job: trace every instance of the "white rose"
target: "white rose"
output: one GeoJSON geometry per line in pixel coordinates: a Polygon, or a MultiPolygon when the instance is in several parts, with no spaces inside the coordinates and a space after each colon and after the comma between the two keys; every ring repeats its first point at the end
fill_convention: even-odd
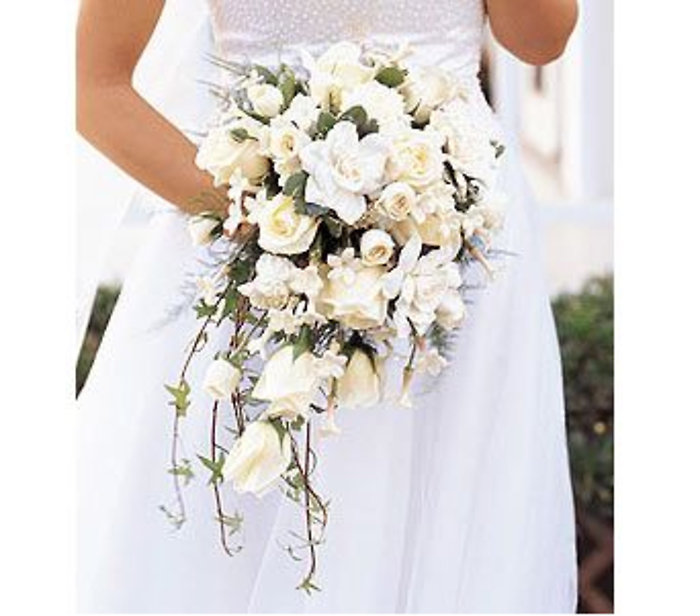
{"type": "Polygon", "coordinates": [[[273,158],[284,161],[298,157],[301,149],[311,141],[310,137],[300,129],[293,124],[282,117],[278,117],[273,119],[270,124],[269,139],[268,145],[269,151],[273,158]]]}
{"type": "Polygon", "coordinates": [[[393,254],[394,250],[394,243],[391,237],[386,231],[379,229],[370,229],[362,235],[360,243],[360,250],[363,263],[368,266],[384,265],[389,261],[393,254]]]}
{"type": "Polygon", "coordinates": [[[294,359],[293,345],[286,345],[273,354],[265,364],[261,375],[253,390],[252,395],[256,399],[272,401],[299,395],[309,395],[312,389],[316,387],[317,381],[313,354],[306,352],[294,359]]]}
{"type": "Polygon", "coordinates": [[[460,325],[466,316],[466,307],[459,293],[456,289],[451,289],[445,293],[436,311],[436,319],[438,324],[446,330],[454,329],[460,325]]]}
{"type": "Polygon", "coordinates": [[[236,491],[242,493],[248,492],[261,496],[272,488],[278,479],[286,471],[291,461],[292,456],[290,436],[286,434],[281,438],[274,426],[264,419],[249,424],[240,438],[236,441],[223,466],[222,473],[225,481],[232,481],[236,491]]]}
{"type": "Polygon", "coordinates": [[[404,101],[401,95],[394,89],[383,85],[373,80],[343,94],[341,110],[346,110],[354,106],[361,106],[367,113],[370,119],[374,119],[378,122],[380,129],[397,125],[409,126],[411,120],[404,112],[404,101]]]}
{"type": "Polygon", "coordinates": [[[325,140],[315,141],[303,148],[301,152],[302,168],[309,173],[305,194],[306,200],[334,210],[343,221],[351,225],[358,221],[366,211],[365,195],[378,190],[382,184],[387,157],[386,142],[378,134],[371,134],[360,140],[355,125],[348,121],[340,121],[330,130],[325,140]]]}
{"type": "Polygon", "coordinates": [[[383,396],[384,369],[382,360],[376,357],[372,359],[365,351],[355,350],[350,359],[343,375],[337,382],[337,389],[338,403],[340,407],[349,408],[365,407],[372,406],[380,402],[383,396]]]}
{"type": "Polygon", "coordinates": [[[367,329],[380,326],[385,322],[388,302],[382,291],[382,278],[386,271],[384,267],[378,266],[369,267],[361,265],[355,269],[352,277],[339,276],[327,277],[324,286],[323,290],[319,296],[319,309],[326,317],[337,320],[346,326],[355,329],[367,329]]]}
{"type": "Polygon", "coordinates": [[[234,393],[240,382],[241,378],[241,374],[240,370],[224,359],[219,358],[213,361],[209,366],[205,374],[203,385],[203,389],[215,400],[227,400],[234,393]]]}
{"type": "Polygon", "coordinates": [[[308,250],[315,237],[319,222],[312,217],[296,212],[293,197],[280,193],[269,201],[265,202],[249,216],[249,220],[258,224],[260,232],[258,243],[263,249],[271,253],[292,255],[301,253],[308,250]]]}
{"type": "Polygon", "coordinates": [[[304,418],[308,418],[310,403],[310,395],[306,394],[294,394],[285,397],[273,400],[264,413],[264,417],[270,419],[281,418],[293,421],[300,417],[304,418]]]}
{"type": "Polygon", "coordinates": [[[401,92],[405,98],[406,110],[412,114],[420,123],[428,121],[433,110],[454,97],[457,93],[457,87],[454,77],[447,72],[435,67],[426,68],[421,67],[411,71],[409,76],[401,88],[401,92]]]}
{"type": "Polygon", "coordinates": [[[267,158],[261,155],[259,141],[255,138],[240,138],[234,137],[232,132],[238,128],[245,130],[250,134],[252,129],[249,122],[244,122],[222,127],[216,127],[209,132],[202,143],[196,155],[195,162],[200,169],[208,171],[214,178],[214,186],[220,186],[227,183],[237,169],[241,171],[242,175],[253,183],[258,183],[268,170],[269,162],[267,158]]]}
{"type": "Polygon", "coordinates": [[[264,83],[262,84],[256,84],[252,85],[247,88],[247,95],[255,113],[265,117],[273,117],[279,114],[284,103],[284,99],[280,90],[271,84],[264,83]]]}
{"type": "Polygon", "coordinates": [[[213,218],[202,216],[193,216],[188,219],[187,226],[190,237],[193,244],[199,246],[210,244],[213,241],[212,232],[220,222],[213,218]]]}
{"type": "Polygon", "coordinates": [[[397,221],[404,220],[410,216],[415,208],[417,199],[416,194],[412,187],[404,182],[393,182],[384,188],[377,202],[378,207],[390,218],[397,221]]]}
{"type": "Polygon", "coordinates": [[[390,154],[388,166],[389,175],[396,181],[403,181],[419,191],[426,188],[435,182],[441,179],[444,171],[445,156],[442,150],[442,136],[431,132],[412,129],[395,133],[391,138],[390,154]]]}

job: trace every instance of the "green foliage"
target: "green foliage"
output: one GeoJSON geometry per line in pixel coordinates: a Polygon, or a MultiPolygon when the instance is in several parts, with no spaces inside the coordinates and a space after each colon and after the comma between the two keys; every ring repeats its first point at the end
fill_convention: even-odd
{"type": "Polygon", "coordinates": [[[211,473],[208,483],[211,485],[222,482],[223,478],[222,470],[226,459],[224,454],[220,452],[219,458],[215,460],[214,459],[210,459],[198,454],[197,456],[200,461],[211,473]]]}
{"type": "Polygon", "coordinates": [[[177,416],[184,417],[190,404],[189,396],[191,389],[188,383],[184,379],[177,386],[165,385],[166,390],[171,394],[172,399],[169,403],[170,405],[175,407],[177,416]]]}
{"type": "Polygon", "coordinates": [[[613,278],[609,276],[589,280],[580,293],[563,295],[552,302],[560,340],[564,378],[570,453],[575,491],[579,506],[600,517],[612,518],[613,512],[613,427],[614,405],[614,305],[613,278]]]}
{"type": "Polygon", "coordinates": [[[120,288],[104,286],[99,288],[94,302],[86,333],[79,355],[76,367],[76,395],[80,393],[84,385],[93,363],[98,348],[101,342],[103,335],[119,296],[120,288]]]}
{"type": "Polygon", "coordinates": [[[406,75],[406,70],[393,66],[387,66],[380,70],[375,77],[375,80],[388,87],[394,88],[399,86],[404,82],[406,75]]]}

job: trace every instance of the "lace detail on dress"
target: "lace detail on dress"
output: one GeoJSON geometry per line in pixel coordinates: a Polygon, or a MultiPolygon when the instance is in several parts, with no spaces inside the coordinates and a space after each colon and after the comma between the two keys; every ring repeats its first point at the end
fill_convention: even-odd
{"type": "Polygon", "coordinates": [[[313,51],[340,40],[367,41],[391,45],[407,42],[415,49],[415,61],[424,64],[435,64],[473,76],[478,72],[484,21],[483,0],[434,0],[427,2],[412,0],[266,0],[255,2],[240,0],[208,0],[217,53],[228,58],[244,57],[257,61],[274,62],[285,58],[301,46],[313,51]]]}

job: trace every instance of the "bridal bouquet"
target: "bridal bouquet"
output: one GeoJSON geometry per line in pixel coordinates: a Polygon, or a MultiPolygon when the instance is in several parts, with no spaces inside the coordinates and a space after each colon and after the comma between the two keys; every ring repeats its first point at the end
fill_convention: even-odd
{"type": "MultiPolygon", "coordinates": [[[[224,513],[220,489],[229,482],[235,491],[261,496],[276,488],[301,506],[306,531],[296,534],[288,552],[308,551],[310,567],[300,586],[310,592],[315,586],[316,553],[328,518],[329,503],[316,492],[312,475],[317,461],[312,438],[340,434],[338,412],[391,400],[410,408],[412,380],[418,373],[438,374],[447,364],[441,344],[465,320],[466,308],[461,292],[464,268],[476,262],[490,273],[489,255],[492,236],[502,226],[502,197],[493,189],[497,163],[503,149],[471,99],[474,94],[453,75],[434,67],[408,68],[404,63],[408,50],[367,49],[341,42],[315,58],[301,51],[299,68],[244,65],[213,59],[228,74],[228,83],[212,87],[221,102],[220,114],[201,141],[196,163],[213,176],[214,185],[228,190],[227,215],[205,213],[190,219],[189,228],[195,244],[210,245],[217,259],[210,276],[200,278],[195,310],[202,324],[191,345],[179,381],[168,387],[175,411],[172,469],[180,505],[180,483],[193,477],[190,461],[177,458],[178,422],[188,412],[190,389],[186,374],[193,355],[207,349],[215,328],[227,328],[227,345],[216,349],[201,386],[212,399],[211,440],[207,454],[198,457],[211,474],[223,547],[231,554],[230,538],[241,526],[241,516],[224,513]],[[402,363],[395,382],[388,377],[387,359],[398,359],[402,363]]],[[[166,511],[178,524],[184,520],[184,506],[178,514],[166,511]]]]}

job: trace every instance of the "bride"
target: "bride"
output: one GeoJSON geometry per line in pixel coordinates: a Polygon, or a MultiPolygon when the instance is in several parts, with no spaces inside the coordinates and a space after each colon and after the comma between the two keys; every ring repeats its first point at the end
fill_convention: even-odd
{"type": "MultiPolygon", "coordinates": [[[[572,612],[576,602],[575,534],[565,438],[561,376],[557,342],[542,276],[537,235],[514,152],[508,148],[504,187],[510,196],[507,227],[498,242],[510,254],[497,281],[474,295],[470,318],[461,329],[449,370],[416,400],[410,412],[387,404],[342,415],[342,437],[320,441],[320,479],[333,511],[320,557],[317,594],[297,591],[298,565],[284,550],[285,536],[299,512],[281,496],[226,495],[245,519],[233,558],[221,552],[204,471],[186,489],[187,521],[177,531],[168,525],[171,479],[168,474],[171,419],[164,383],[172,381],[195,327],[195,314],[187,306],[187,283],[204,264],[188,237],[185,213],[198,213],[196,196],[212,189],[210,176],[195,166],[195,130],[205,126],[210,113],[208,92],[197,80],[217,80],[199,60],[207,54],[274,65],[300,46],[314,52],[342,40],[411,44],[415,63],[441,66],[475,82],[486,18],[497,40],[525,63],[544,64],[561,54],[577,18],[576,0],[262,0],[208,0],[202,29],[188,19],[187,31],[171,37],[152,80],[172,74],[156,109],[134,87],[134,70],[163,12],[164,0],[119,1],[83,0],[78,24],[78,128],[82,136],[143,186],[140,198],[152,211],[147,240],[135,258],[90,377],[80,397],[78,596],[82,612],[572,612]]],[[[183,445],[192,457],[208,428],[207,408],[200,392],[193,392],[183,445]]],[[[80,268],[96,263],[106,241],[105,236],[95,236],[80,268]]],[[[199,382],[211,356],[195,361],[193,382],[199,382]]],[[[485,121],[490,112],[482,99],[485,121]]]]}

